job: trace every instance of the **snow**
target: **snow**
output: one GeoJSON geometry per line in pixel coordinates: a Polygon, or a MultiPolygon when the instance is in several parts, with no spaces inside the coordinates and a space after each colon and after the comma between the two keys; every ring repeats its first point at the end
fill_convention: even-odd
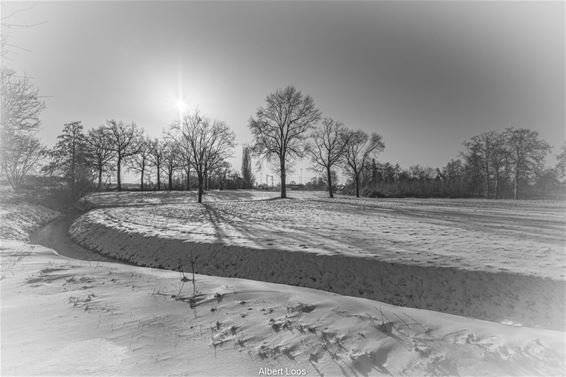
{"type": "Polygon", "coordinates": [[[308,375],[407,375],[438,374],[491,375],[558,375],[566,372],[564,332],[516,327],[423,310],[397,307],[370,300],[343,296],[317,290],[246,280],[196,275],[196,287],[199,294],[191,306],[192,282],[182,283],[178,272],[138,267],[105,262],[85,262],[58,256],[39,246],[23,244],[13,249],[2,265],[2,375],[251,375],[258,375],[260,368],[305,370],[308,375]]]}
{"type": "Polygon", "coordinates": [[[29,234],[42,224],[56,217],[58,212],[36,204],[32,204],[24,202],[20,202],[16,205],[8,202],[4,200],[0,202],[0,239],[8,239],[25,241],[29,241],[29,234]]]}
{"type": "MultiPolygon", "coordinates": [[[[564,329],[565,275],[564,232],[566,225],[563,202],[527,202],[472,200],[379,200],[347,198],[327,199],[320,193],[293,193],[296,199],[276,200],[255,198],[256,192],[214,192],[202,206],[194,202],[194,196],[175,193],[172,204],[165,204],[171,197],[162,196],[158,205],[102,208],[91,211],[73,224],[69,232],[74,240],[89,248],[139,265],[177,269],[180,260],[187,266],[191,251],[196,259],[197,272],[219,276],[236,277],[303,286],[409,306],[497,321],[510,321],[531,326],[564,329]]],[[[129,193],[89,197],[88,202],[106,206],[144,202],[157,194],[129,193]]]]}
{"type": "MultiPolygon", "coordinates": [[[[263,371],[326,376],[409,375],[565,375],[566,345],[564,332],[506,325],[426,310],[395,306],[372,300],[338,295],[334,293],[300,287],[233,278],[196,275],[196,296],[189,272],[184,277],[178,272],[106,262],[84,261],[64,257],[47,248],[15,240],[3,240],[0,246],[1,266],[1,375],[149,375],[194,375],[257,376],[263,371]]],[[[15,234],[22,234],[40,224],[33,221],[20,221],[15,234]]],[[[51,215],[43,208],[33,206],[28,212],[35,218],[47,219],[51,215]]],[[[8,226],[7,217],[0,218],[0,226],[8,226]]],[[[19,209],[6,207],[8,212],[15,213],[19,209]]]]}

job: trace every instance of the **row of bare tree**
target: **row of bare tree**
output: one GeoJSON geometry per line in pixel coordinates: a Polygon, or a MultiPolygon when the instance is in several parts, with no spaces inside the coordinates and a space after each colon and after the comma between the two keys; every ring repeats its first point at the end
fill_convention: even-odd
{"type": "MultiPolygon", "coordinates": [[[[303,94],[291,85],[267,96],[265,104],[250,118],[249,125],[253,138],[252,146],[244,148],[241,179],[244,183],[239,187],[252,188],[254,181],[251,163],[252,154],[271,163],[281,175],[281,197],[286,198],[286,174],[297,158],[309,157],[314,168],[323,174],[330,197],[333,197],[333,182],[337,169],[342,169],[349,175],[355,196],[360,196],[362,187],[376,189],[396,185],[397,189],[416,185],[435,191],[435,195],[480,196],[499,198],[512,184],[514,197],[519,199],[521,188],[544,173],[544,159],[550,148],[534,131],[523,129],[508,129],[502,133],[488,132],[466,141],[462,159],[452,160],[442,169],[421,168],[417,165],[406,171],[387,163],[381,164],[376,161],[377,155],[385,148],[382,138],[377,132],[370,135],[360,130],[355,131],[328,117],[324,118],[311,97],[303,94]]],[[[191,176],[196,176],[199,202],[210,176],[226,176],[229,165],[226,160],[232,156],[235,143],[235,135],[224,122],[212,120],[197,112],[185,115],[181,120],[173,123],[161,139],[150,139],[136,124],[110,120],[103,125],[85,132],[81,122],[72,122],[65,125],[54,148],[48,150],[42,146],[35,134],[39,125],[39,114],[44,107],[35,88],[26,77],[19,77],[11,69],[2,69],[2,86],[1,171],[15,189],[21,188],[24,177],[43,165],[42,171],[46,174],[63,178],[74,191],[81,191],[94,181],[101,190],[104,176],[115,174],[118,191],[122,189],[122,175],[125,168],[140,175],[140,189],[144,190],[145,178],[149,171],[156,176],[158,191],[163,187],[172,188],[174,175],[181,170],[189,189],[191,176]]],[[[555,177],[564,177],[566,154],[563,150],[558,166],[552,171],[555,177]]]]}
{"type": "Polygon", "coordinates": [[[123,170],[127,169],[137,172],[140,177],[140,190],[144,190],[145,177],[150,169],[156,174],[158,191],[162,186],[162,174],[168,179],[167,188],[173,188],[173,176],[179,170],[185,171],[187,180],[191,175],[191,169],[195,172],[198,183],[198,199],[201,203],[206,177],[211,173],[226,166],[226,160],[231,157],[235,143],[235,135],[224,122],[214,121],[196,112],[185,116],[182,120],[171,125],[168,131],[162,139],[152,139],[146,136],[143,130],[134,123],[125,123],[120,121],[110,120],[103,125],[85,132],[81,122],[73,122],[66,124],[55,146],[47,152],[49,163],[42,169],[44,173],[54,176],[64,177],[69,186],[76,191],[82,191],[91,181],[96,180],[98,189],[102,189],[103,175],[111,172],[115,172],[117,190],[121,191],[123,170]]]}
{"type": "Polygon", "coordinates": [[[259,108],[248,124],[254,138],[252,146],[254,152],[277,167],[281,181],[281,198],[286,197],[286,171],[296,158],[310,157],[314,170],[322,171],[330,197],[333,197],[333,172],[341,168],[350,178],[354,194],[359,198],[361,188],[372,188],[375,195],[386,195],[378,190],[393,192],[395,196],[415,195],[422,196],[459,196],[497,198],[510,196],[516,199],[527,196],[559,196],[566,180],[566,143],[562,148],[555,167],[545,169],[545,159],[551,148],[548,143],[540,138],[538,132],[527,129],[508,128],[503,132],[490,131],[474,137],[464,143],[465,151],[461,153],[461,159],[452,160],[442,169],[423,168],[417,165],[405,170],[391,164],[380,164],[376,162],[377,155],[385,148],[381,135],[374,133],[370,135],[360,130],[350,130],[341,123],[329,118],[322,119],[321,113],[315,106],[312,98],[290,86],[267,96],[266,105],[259,108]],[[523,195],[522,190],[531,188],[536,185],[536,194],[523,195]],[[384,178],[387,174],[395,176],[394,180],[384,178]]]}
{"type": "Polygon", "coordinates": [[[342,167],[349,173],[355,184],[355,193],[359,198],[360,192],[360,178],[362,172],[384,147],[381,135],[374,133],[370,135],[360,130],[355,131],[347,129],[342,123],[326,117],[321,122],[322,114],[315,106],[313,98],[303,94],[292,86],[288,86],[267,96],[265,106],[258,109],[255,116],[250,119],[249,126],[253,136],[252,149],[254,153],[275,166],[280,175],[281,198],[286,198],[286,175],[288,167],[298,158],[309,157],[317,170],[322,170],[326,175],[329,196],[333,198],[333,191],[332,172],[335,168],[342,167]]]}
{"type": "MultiPolygon", "coordinates": [[[[397,164],[373,160],[362,169],[361,178],[362,195],[378,197],[384,196],[403,197],[409,196],[422,197],[476,197],[497,199],[502,198],[566,198],[566,142],[562,147],[555,163],[545,165],[545,157],[549,151],[548,143],[541,139],[534,130],[510,128],[502,132],[491,131],[473,137],[463,143],[464,149],[456,159],[451,159],[443,168],[434,168],[418,165],[402,168],[397,164]]],[[[352,179],[345,187],[343,191],[347,193],[355,193],[355,184],[352,179]]],[[[316,186],[321,187],[320,179],[316,186]]]]}

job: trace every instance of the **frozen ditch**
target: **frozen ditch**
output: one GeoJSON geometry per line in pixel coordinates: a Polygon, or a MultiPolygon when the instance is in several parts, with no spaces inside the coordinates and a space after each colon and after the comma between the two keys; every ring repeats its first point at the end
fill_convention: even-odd
{"type": "MultiPolygon", "coordinates": [[[[108,208],[91,211],[75,221],[68,232],[75,242],[108,256],[144,266],[178,269],[181,261],[186,271],[190,269],[191,253],[194,260],[197,273],[227,277],[236,277],[320,289],[346,295],[368,298],[393,304],[437,311],[499,322],[508,321],[528,326],[565,330],[564,310],[565,280],[552,276],[537,275],[529,271],[518,271],[501,267],[482,270],[471,262],[453,257],[441,258],[411,254],[407,245],[407,253],[397,254],[389,243],[395,238],[384,238],[382,244],[388,246],[373,253],[367,252],[369,245],[378,241],[353,239],[345,226],[325,230],[324,225],[329,213],[318,213],[316,208],[305,209],[317,220],[300,229],[296,220],[291,227],[287,219],[271,214],[272,218],[254,218],[251,213],[265,213],[253,208],[254,202],[241,203],[219,203],[213,207],[192,205],[125,208],[108,208]],[[238,217],[243,208],[248,208],[250,216],[238,217]],[[460,261],[460,268],[454,263],[445,263],[450,259],[460,261]]],[[[300,215],[290,207],[277,212],[300,220],[300,215]]],[[[497,239],[489,234],[485,242],[509,244],[503,236],[497,239]]],[[[472,237],[481,245],[476,234],[468,234],[460,230],[460,240],[472,237]]],[[[439,250],[450,245],[439,243],[439,250]]],[[[380,228],[373,224],[373,230],[380,228]]]]}

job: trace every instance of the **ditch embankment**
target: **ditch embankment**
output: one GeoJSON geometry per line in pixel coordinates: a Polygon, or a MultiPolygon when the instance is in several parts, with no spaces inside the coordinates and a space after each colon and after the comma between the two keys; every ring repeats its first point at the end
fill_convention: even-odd
{"type": "Polygon", "coordinates": [[[426,266],[387,262],[367,256],[324,254],[298,250],[294,251],[273,249],[266,249],[210,242],[194,242],[190,240],[153,236],[130,230],[126,231],[100,223],[87,216],[76,219],[69,229],[71,239],[88,249],[94,250],[106,256],[137,265],[177,270],[182,262],[185,270],[189,270],[191,255],[197,273],[226,277],[234,277],[320,289],[344,295],[367,298],[397,305],[437,311],[492,321],[517,323],[526,326],[565,331],[564,302],[566,283],[561,280],[514,273],[474,271],[445,267],[426,266]]]}

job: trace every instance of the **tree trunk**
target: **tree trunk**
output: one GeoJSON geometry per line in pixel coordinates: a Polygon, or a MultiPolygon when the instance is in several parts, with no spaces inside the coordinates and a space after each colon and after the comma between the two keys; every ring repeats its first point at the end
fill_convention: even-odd
{"type": "Polygon", "coordinates": [[[495,194],[495,199],[499,199],[499,181],[500,183],[499,173],[500,172],[496,171],[495,176],[495,180],[494,185],[495,183],[494,191],[495,189],[494,196],[495,194]]]}
{"type": "Polygon", "coordinates": [[[187,187],[187,191],[190,191],[190,167],[191,166],[187,167],[187,172],[186,170],[187,175],[186,180],[187,187]]]}
{"type": "Polygon", "coordinates": [[[169,169],[168,174],[168,190],[171,191],[173,187],[173,179],[172,181],[173,174],[173,170],[171,169],[169,169]]]}
{"type": "Polygon", "coordinates": [[[117,164],[117,190],[120,191],[122,190],[121,185],[121,157],[118,157],[117,164]]]}
{"type": "Polygon", "coordinates": [[[359,172],[356,172],[355,175],[355,189],[356,197],[358,198],[360,197],[359,192],[359,180],[360,182],[359,172]]]}
{"type": "Polygon", "coordinates": [[[142,166],[141,172],[140,189],[140,191],[144,191],[144,170],[145,170],[142,166]]]}
{"type": "Polygon", "coordinates": [[[97,191],[100,191],[102,186],[102,176],[103,172],[102,167],[99,167],[98,172],[98,180],[97,191]]]}
{"type": "Polygon", "coordinates": [[[516,201],[519,197],[519,173],[518,168],[515,173],[515,177],[514,194],[514,198],[516,201]]]}
{"type": "Polygon", "coordinates": [[[160,168],[160,164],[158,164],[156,165],[157,171],[157,191],[160,191],[161,189],[161,183],[160,168]]]}
{"type": "Polygon", "coordinates": [[[485,196],[489,199],[491,195],[490,196],[490,191],[489,172],[489,167],[488,162],[486,162],[485,167],[485,178],[486,192],[485,196]]]}
{"type": "Polygon", "coordinates": [[[331,173],[330,167],[328,165],[327,170],[327,179],[329,195],[329,198],[333,198],[332,182],[331,173]]]}
{"type": "Polygon", "coordinates": [[[197,171],[198,183],[198,203],[202,203],[203,189],[204,181],[203,183],[204,178],[202,173],[198,173],[197,171]]]}
{"type": "Polygon", "coordinates": [[[280,159],[280,171],[281,191],[281,198],[285,198],[287,197],[286,192],[286,174],[285,169],[286,169],[285,165],[285,161],[284,157],[280,159]]]}

